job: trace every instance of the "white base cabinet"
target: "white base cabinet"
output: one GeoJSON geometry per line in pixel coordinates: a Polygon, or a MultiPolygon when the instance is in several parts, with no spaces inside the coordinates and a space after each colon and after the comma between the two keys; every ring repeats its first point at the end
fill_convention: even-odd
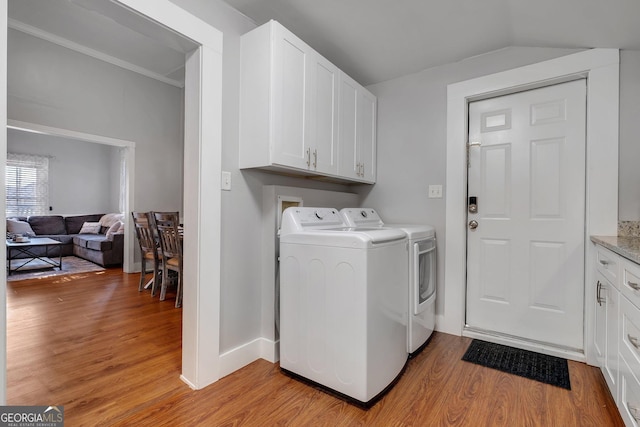
{"type": "Polygon", "coordinates": [[[596,319],[595,338],[595,346],[597,353],[600,366],[608,386],[614,399],[617,399],[618,384],[618,329],[619,307],[619,290],[612,284],[599,272],[596,275],[597,279],[596,288],[596,308],[595,315],[596,319]]]}
{"type": "Polygon", "coordinates": [[[640,265],[639,265],[597,244],[595,266],[596,271],[595,298],[595,347],[597,359],[611,393],[627,426],[640,426],[640,265]]]}
{"type": "Polygon", "coordinates": [[[242,36],[241,41],[240,145],[239,150],[239,168],[261,168],[266,170],[347,181],[375,183],[376,141],[376,97],[349,77],[276,21],[271,21],[242,36]]]}

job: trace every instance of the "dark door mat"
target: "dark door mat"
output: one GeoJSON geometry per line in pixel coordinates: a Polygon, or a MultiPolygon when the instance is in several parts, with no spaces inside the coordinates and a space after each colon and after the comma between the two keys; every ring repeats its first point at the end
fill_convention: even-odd
{"type": "Polygon", "coordinates": [[[552,385],[571,390],[567,359],[537,353],[474,339],[461,359],[469,362],[552,385]]]}

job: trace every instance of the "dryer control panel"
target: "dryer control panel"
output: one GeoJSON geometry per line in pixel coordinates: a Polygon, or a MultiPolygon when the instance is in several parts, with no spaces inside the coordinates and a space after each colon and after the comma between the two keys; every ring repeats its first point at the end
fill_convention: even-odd
{"type": "Polygon", "coordinates": [[[343,208],[340,212],[348,226],[353,227],[364,227],[366,226],[371,227],[384,225],[384,224],[377,212],[371,208],[343,208]]]}

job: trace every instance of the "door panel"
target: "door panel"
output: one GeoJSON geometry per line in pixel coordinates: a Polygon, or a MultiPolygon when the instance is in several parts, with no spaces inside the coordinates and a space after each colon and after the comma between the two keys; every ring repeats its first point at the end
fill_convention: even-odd
{"type": "Polygon", "coordinates": [[[370,182],[374,182],[376,178],[376,111],[377,101],[375,97],[366,91],[362,90],[359,95],[358,100],[359,105],[357,109],[358,113],[358,133],[357,137],[358,153],[358,157],[361,164],[361,178],[370,182]]]}
{"type": "Polygon", "coordinates": [[[478,213],[468,213],[468,220],[477,221],[478,227],[467,231],[467,327],[474,328],[575,349],[583,349],[584,242],[586,85],[584,79],[562,84],[469,103],[469,150],[468,195],[477,197],[478,213]]]}
{"type": "Polygon", "coordinates": [[[356,83],[343,74],[341,81],[339,97],[340,101],[339,110],[340,110],[339,137],[340,154],[339,159],[339,174],[343,176],[354,178],[358,178],[358,173],[357,130],[357,116],[358,94],[356,83]]]}
{"type": "Polygon", "coordinates": [[[281,76],[274,83],[274,92],[273,97],[279,100],[273,102],[274,110],[273,126],[275,150],[273,159],[275,163],[306,169],[309,158],[307,150],[308,131],[305,127],[305,117],[310,113],[309,98],[309,57],[310,53],[309,49],[302,41],[282,28],[278,28],[275,38],[274,51],[274,75],[281,76]]]}
{"type": "Polygon", "coordinates": [[[337,151],[338,137],[337,114],[336,108],[338,95],[338,82],[339,70],[319,55],[314,58],[314,67],[315,89],[313,105],[314,109],[313,114],[315,119],[313,123],[314,128],[313,139],[309,144],[313,152],[311,158],[313,169],[324,173],[337,174],[337,151]]]}
{"type": "Polygon", "coordinates": [[[487,217],[498,218],[509,218],[511,209],[511,193],[510,189],[511,185],[511,149],[510,145],[497,144],[482,151],[482,162],[484,166],[482,170],[482,181],[479,183],[482,187],[482,192],[485,196],[482,201],[482,208],[487,217]]]}

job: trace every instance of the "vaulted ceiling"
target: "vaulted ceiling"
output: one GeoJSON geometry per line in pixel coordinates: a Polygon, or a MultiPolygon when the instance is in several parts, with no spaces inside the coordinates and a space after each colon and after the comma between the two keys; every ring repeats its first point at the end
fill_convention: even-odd
{"type": "Polygon", "coordinates": [[[363,85],[371,84],[510,46],[581,48],[605,47],[627,49],[640,49],[640,0],[384,0],[224,0],[260,25],[274,18],[363,85]]]}
{"type": "MultiPolygon", "coordinates": [[[[640,0],[335,0],[223,0],[259,25],[275,18],[336,65],[361,83],[367,85],[510,46],[581,48],[604,47],[640,50],[640,0]]],[[[128,63],[172,84],[181,85],[183,77],[184,53],[196,47],[193,43],[123,8],[109,0],[8,0],[9,26],[45,38],[58,38],[60,42],[86,48],[88,53],[103,54],[128,63]]]]}

